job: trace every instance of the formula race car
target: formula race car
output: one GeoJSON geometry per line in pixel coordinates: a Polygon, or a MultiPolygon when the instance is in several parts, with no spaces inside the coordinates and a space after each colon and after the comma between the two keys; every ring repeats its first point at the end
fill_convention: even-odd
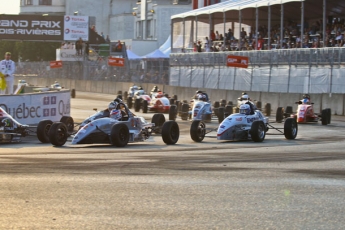
{"type": "Polygon", "coordinates": [[[282,107],[277,107],[276,120],[278,122],[282,122],[285,118],[290,117],[296,120],[298,122],[296,123],[301,123],[316,122],[321,121],[322,125],[326,125],[331,123],[331,109],[329,108],[324,109],[319,113],[315,113],[313,108],[313,104],[308,101],[304,99],[294,103],[298,104],[297,111],[296,113],[293,113],[292,108],[291,106],[287,106],[285,111],[282,107]]]}
{"type": "Polygon", "coordinates": [[[203,121],[197,120],[193,121],[190,128],[190,135],[193,141],[200,142],[204,139],[205,135],[211,132],[216,131],[218,140],[229,140],[233,141],[248,140],[252,140],[255,142],[262,142],[265,138],[266,134],[269,129],[273,129],[279,132],[276,134],[283,134],[286,139],[295,139],[297,135],[298,128],[296,120],[292,118],[287,118],[284,124],[284,128],[276,128],[269,124],[268,117],[264,117],[264,116],[260,110],[251,111],[249,104],[245,104],[240,106],[240,113],[236,113],[229,116],[224,119],[222,123],[215,129],[207,129],[205,124],[203,121]]]}
{"type": "Polygon", "coordinates": [[[118,105],[117,110],[123,109],[126,115],[122,116],[120,120],[107,116],[104,111],[100,111],[88,118],[80,125],[79,130],[75,132],[70,130],[68,126],[63,122],[59,122],[53,123],[48,133],[50,142],[55,146],[61,146],[65,144],[68,137],[72,136],[73,138],[71,144],[84,144],[105,143],[120,147],[124,147],[130,142],[137,142],[144,141],[150,137],[152,133],[161,134],[164,142],[169,145],[175,144],[179,138],[179,125],[174,121],[169,121],[165,122],[165,118],[163,114],[155,114],[152,118],[152,123],[147,122],[143,117],[139,117],[132,114],[126,105],[122,101],[118,105]]]}
{"type": "MultiPolygon", "coordinates": [[[[161,91],[156,93],[152,94],[152,97],[151,97],[145,93],[140,91],[137,91],[134,96],[134,108],[135,112],[139,112],[142,108],[142,113],[152,112],[165,113],[169,112],[170,106],[170,100],[161,91]]],[[[129,103],[127,100],[127,104],[129,103]]]]}
{"type": "MultiPolygon", "coordinates": [[[[43,143],[49,143],[48,132],[53,122],[46,120],[39,122],[38,126],[31,126],[22,124],[17,121],[3,109],[0,106],[0,143],[8,143],[21,142],[22,138],[27,136],[31,136],[33,135],[37,136],[38,140],[43,143]]],[[[64,122],[66,121],[66,117],[62,117],[60,121],[64,122]]]]}

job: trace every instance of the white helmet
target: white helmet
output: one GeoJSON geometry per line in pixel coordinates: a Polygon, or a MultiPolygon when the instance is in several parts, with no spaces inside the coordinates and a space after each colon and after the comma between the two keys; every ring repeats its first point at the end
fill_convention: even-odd
{"type": "Polygon", "coordinates": [[[112,110],[117,108],[118,103],[113,101],[114,102],[110,102],[110,104],[108,106],[108,110],[111,111],[112,111],[112,110]]]}
{"type": "Polygon", "coordinates": [[[249,95],[248,94],[244,94],[243,96],[242,94],[241,100],[249,100],[249,95]]]}
{"type": "Polygon", "coordinates": [[[250,109],[251,111],[250,106],[251,105],[246,104],[242,104],[239,109],[239,111],[242,115],[243,114],[249,115],[250,113],[250,109]]]}
{"type": "Polygon", "coordinates": [[[198,99],[204,101],[206,100],[206,96],[200,93],[199,95],[198,93],[198,99]]]}
{"type": "Polygon", "coordinates": [[[117,109],[112,109],[114,110],[111,110],[110,114],[110,118],[117,120],[120,120],[122,117],[121,110],[117,109]]]}

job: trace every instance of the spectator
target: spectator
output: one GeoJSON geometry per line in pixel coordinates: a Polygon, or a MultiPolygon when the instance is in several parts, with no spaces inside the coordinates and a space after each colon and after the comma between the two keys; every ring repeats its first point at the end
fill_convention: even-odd
{"type": "Polygon", "coordinates": [[[220,40],[220,36],[218,31],[216,31],[215,36],[215,40],[220,40]]]}
{"type": "Polygon", "coordinates": [[[247,33],[242,26],[241,37],[242,39],[246,38],[247,34],[247,33]]]}
{"type": "Polygon", "coordinates": [[[0,90],[1,93],[0,94],[5,94],[7,89],[7,93],[11,95],[13,94],[14,78],[15,66],[15,62],[11,60],[11,54],[10,52],[6,52],[5,55],[5,59],[0,62],[0,65],[1,71],[5,78],[4,80],[6,81],[6,89],[4,90],[0,90]]]}
{"type": "Polygon", "coordinates": [[[111,41],[109,37],[109,35],[107,35],[105,41],[106,39],[106,43],[110,43],[111,41]]]}
{"type": "Polygon", "coordinates": [[[212,42],[216,40],[216,35],[212,29],[210,33],[210,38],[212,42]]]}
{"type": "Polygon", "coordinates": [[[201,49],[202,46],[201,41],[198,41],[197,46],[197,52],[202,52],[202,47],[201,49]]]}
{"type": "Polygon", "coordinates": [[[211,42],[208,37],[205,37],[205,44],[204,49],[205,47],[205,52],[210,52],[210,48],[211,46],[210,42],[211,42]]]}

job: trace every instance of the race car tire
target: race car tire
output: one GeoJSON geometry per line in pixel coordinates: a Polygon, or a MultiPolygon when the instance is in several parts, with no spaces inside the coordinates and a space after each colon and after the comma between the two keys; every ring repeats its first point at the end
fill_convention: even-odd
{"type": "Polygon", "coordinates": [[[258,110],[261,110],[262,108],[262,102],[260,101],[256,101],[256,106],[258,110]]]}
{"type": "Polygon", "coordinates": [[[170,98],[169,101],[170,105],[175,104],[175,99],[174,98],[170,98]]]}
{"type": "Polygon", "coordinates": [[[229,105],[233,106],[233,102],[232,101],[228,101],[227,105],[229,105]]]}
{"type": "Polygon", "coordinates": [[[270,103],[266,103],[265,106],[265,112],[266,116],[270,116],[271,114],[271,104],[270,103]]]}
{"type": "Polygon", "coordinates": [[[285,120],[284,127],[284,135],[286,139],[295,139],[297,135],[298,130],[298,126],[296,120],[293,118],[288,118],[285,120]]]}
{"type": "Polygon", "coordinates": [[[148,111],[148,101],[144,100],[143,101],[143,113],[147,113],[148,111]]]}
{"type": "Polygon", "coordinates": [[[213,107],[216,108],[220,107],[220,102],[219,101],[215,101],[213,107]]]}
{"type": "Polygon", "coordinates": [[[37,137],[40,142],[45,143],[50,143],[48,133],[53,123],[51,120],[42,120],[38,123],[37,130],[37,137]]]}
{"type": "Polygon", "coordinates": [[[178,98],[178,96],[177,95],[173,95],[173,98],[176,102],[178,98]]]}
{"type": "Polygon", "coordinates": [[[239,107],[234,107],[233,109],[233,113],[239,113],[239,107]]]}
{"type": "Polygon", "coordinates": [[[327,109],[323,109],[321,113],[321,121],[322,125],[327,125],[328,123],[328,113],[327,109]]]}
{"type": "Polygon", "coordinates": [[[251,133],[251,137],[254,142],[262,142],[265,138],[266,131],[265,124],[264,125],[263,121],[254,121],[252,124],[250,132],[251,133]]]}
{"type": "Polygon", "coordinates": [[[139,112],[140,111],[141,103],[140,99],[139,98],[135,99],[134,106],[134,108],[135,112],[139,112]]]}
{"type": "Polygon", "coordinates": [[[328,124],[332,123],[331,122],[331,109],[329,108],[327,108],[328,114],[328,124]]]}
{"type": "Polygon", "coordinates": [[[169,120],[174,120],[174,121],[176,120],[177,110],[177,106],[175,105],[171,105],[169,109],[169,120]]]}
{"type": "Polygon", "coordinates": [[[185,103],[183,105],[182,103],[181,110],[181,119],[184,120],[188,120],[189,112],[189,105],[185,103]]]}
{"type": "Polygon", "coordinates": [[[120,90],[116,93],[122,95],[122,91],[120,90]]]}
{"type": "Polygon", "coordinates": [[[71,98],[75,98],[76,96],[76,90],[75,89],[71,89],[71,98]]]}
{"type": "Polygon", "coordinates": [[[218,116],[219,107],[217,108],[213,108],[213,109],[214,114],[217,118],[218,116]]]}
{"type": "Polygon", "coordinates": [[[283,121],[284,115],[284,111],[283,107],[279,107],[277,108],[276,117],[276,122],[281,123],[283,121]]]}
{"type": "Polygon", "coordinates": [[[226,100],[225,99],[221,99],[220,102],[220,107],[225,107],[226,105],[226,100]]]}
{"type": "Polygon", "coordinates": [[[68,136],[68,128],[64,123],[60,122],[56,122],[51,125],[51,126],[48,133],[49,139],[51,144],[55,146],[62,146],[66,143],[68,136]]]}
{"type": "Polygon", "coordinates": [[[117,97],[118,98],[122,100],[123,99],[122,94],[118,94],[117,97]]]}
{"type": "Polygon", "coordinates": [[[115,123],[112,127],[110,137],[110,143],[115,146],[118,147],[124,147],[128,144],[130,133],[129,135],[129,130],[126,124],[120,123],[116,124],[115,123]]]}
{"type": "Polygon", "coordinates": [[[219,107],[218,110],[218,120],[220,124],[224,119],[224,115],[225,111],[224,107],[219,107]]]}
{"type": "Polygon", "coordinates": [[[74,128],[74,121],[72,117],[68,116],[63,116],[62,118],[61,116],[60,122],[64,123],[67,127],[68,132],[73,132],[74,128]]]}
{"type": "Polygon", "coordinates": [[[192,140],[196,142],[201,142],[204,138],[206,133],[205,132],[206,127],[205,123],[199,120],[194,120],[191,125],[190,130],[190,135],[192,140]]]}
{"type": "Polygon", "coordinates": [[[151,123],[153,123],[156,125],[153,128],[153,132],[157,134],[161,133],[162,127],[165,121],[165,117],[164,114],[158,113],[159,114],[154,114],[152,118],[151,123]]]}
{"type": "Polygon", "coordinates": [[[123,94],[123,99],[126,100],[127,100],[128,96],[128,92],[126,90],[123,94]]]}
{"type": "Polygon", "coordinates": [[[127,100],[127,106],[130,110],[132,107],[132,103],[133,105],[132,98],[133,97],[128,97],[127,100]]]}
{"type": "Polygon", "coordinates": [[[174,121],[170,120],[172,121],[165,121],[162,127],[162,138],[165,144],[170,145],[176,144],[179,138],[179,135],[180,133],[178,124],[174,121]]]}
{"type": "Polygon", "coordinates": [[[285,111],[284,114],[285,117],[290,117],[293,112],[293,110],[292,106],[287,106],[285,111]]]}
{"type": "Polygon", "coordinates": [[[232,114],[233,112],[233,106],[231,105],[227,105],[225,108],[225,117],[226,117],[232,114]]]}

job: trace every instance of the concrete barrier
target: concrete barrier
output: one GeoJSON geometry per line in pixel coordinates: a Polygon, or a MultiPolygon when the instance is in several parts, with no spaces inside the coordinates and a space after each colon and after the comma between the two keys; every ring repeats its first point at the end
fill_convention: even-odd
{"type": "MultiPolygon", "coordinates": [[[[118,95],[116,93],[120,90],[123,92],[128,90],[134,83],[130,82],[117,82],[101,81],[79,80],[67,79],[63,78],[59,79],[42,78],[34,77],[15,77],[16,81],[20,79],[26,80],[30,84],[38,86],[48,86],[54,83],[54,81],[58,81],[64,88],[76,89],[76,91],[93,92],[118,95]]],[[[169,94],[169,96],[176,95],[178,96],[178,100],[190,100],[197,90],[203,90],[207,92],[212,102],[224,99],[228,101],[232,101],[235,105],[237,102],[237,98],[241,96],[242,91],[236,90],[212,89],[174,86],[150,83],[135,83],[139,86],[141,86],[149,93],[155,84],[164,92],[169,94]]],[[[247,92],[252,100],[261,101],[263,108],[266,103],[271,103],[272,113],[275,113],[277,108],[280,107],[286,108],[286,106],[292,106],[294,111],[298,108],[295,102],[301,99],[303,94],[297,93],[281,93],[267,92],[247,91],[247,92]]],[[[314,103],[314,111],[319,113],[322,109],[331,108],[332,114],[339,115],[344,115],[345,105],[345,94],[333,94],[325,93],[323,94],[310,94],[312,102],[314,103]]]]}

